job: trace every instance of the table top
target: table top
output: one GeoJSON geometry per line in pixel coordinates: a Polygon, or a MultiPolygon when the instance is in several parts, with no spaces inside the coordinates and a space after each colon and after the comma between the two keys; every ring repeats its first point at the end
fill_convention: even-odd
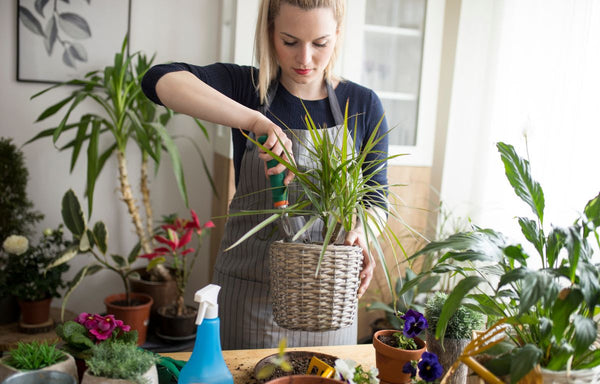
{"type": "MultiPolygon", "coordinates": [[[[224,350],[223,355],[226,363],[233,376],[235,384],[255,383],[253,376],[254,367],[264,357],[274,354],[278,352],[277,348],[271,349],[224,350]]],[[[375,351],[372,344],[362,344],[360,345],[326,346],[310,347],[287,348],[286,351],[310,351],[332,355],[344,359],[351,359],[362,365],[366,370],[375,367],[375,351]]],[[[173,353],[163,353],[162,355],[170,357],[179,360],[188,360],[191,354],[190,352],[177,352],[173,353]]]]}

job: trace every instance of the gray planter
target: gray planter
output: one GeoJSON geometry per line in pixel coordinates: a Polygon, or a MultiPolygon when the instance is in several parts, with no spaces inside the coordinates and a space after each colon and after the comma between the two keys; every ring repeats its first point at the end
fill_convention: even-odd
{"type": "MultiPolygon", "coordinates": [[[[463,350],[472,339],[452,339],[444,338],[444,350],[439,340],[435,339],[435,335],[428,333],[427,334],[427,351],[434,353],[438,356],[440,362],[444,369],[444,376],[448,370],[460,356],[463,350]]],[[[468,369],[466,365],[460,364],[454,372],[447,383],[452,384],[465,384],[467,380],[468,369]]]]}

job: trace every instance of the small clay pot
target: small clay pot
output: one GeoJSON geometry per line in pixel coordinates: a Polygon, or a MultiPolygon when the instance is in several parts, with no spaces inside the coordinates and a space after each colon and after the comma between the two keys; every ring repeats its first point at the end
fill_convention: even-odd
{"type": "Polygon", "coordinates": [[[46,323],[50,318],[50,308],[52,297],[43,300],[33,301],[18,300],[18,302],[22,315],[21,319],[24,324],[30,325],[34,325],[46,323]]]}
{"type": "Polygon", "coordinates": [[[376,353],[376,366],[379,371],[379,379],[382,384],[390,383],[399,384],[410,383],[411,379],[409,374],[403,373],[402,369],[406,362],[415,360],[418,361],[426,350],[426,342],[417,337],[413,338],[420,349],[416,350],[405,350],[390,346],[380,341],[378,337],[381,335],[390,336],[394,333],[399,332],[398,330],[382,330],[376,332],[373,338],[373,343],[376,353]]]}
{"type": "Polygon", "coordinates": [[[108,314],[113,314],[117,320],[121,320],[132,328],[138,331],[138,340],[137,345],[141,345],[145,342],[146,338],[150,315],[150,312],[153,301],[152,297],[144,294],[136,293],[131,293],[131,299],[138,304],[128,306],[121,303],[125,302],[126,294],[122,293],[123,294],[116,294],[106,297],[104,301],[108,314]]]}

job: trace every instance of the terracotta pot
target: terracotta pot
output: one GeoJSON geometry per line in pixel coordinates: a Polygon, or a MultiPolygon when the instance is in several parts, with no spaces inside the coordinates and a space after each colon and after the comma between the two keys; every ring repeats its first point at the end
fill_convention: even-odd
{"type": "Polygon", "coordinates": [[[138,331],[138,345],[142,345],[146,339],[148,324],[149,323],[150,311],[153,301],[152,297],[144,294],[136,293],[131,293],[131,299],[139,303],[135,305],[129,306],[120,303],[126,301],[126,294],[124,293],[107,296],[104,301],[108,314],[113,314],[117,319],[122,320],[125,324],[129,325],[134,329],[138,331]]]}
{"type": "MultiPolygon", "coordinates": [[[[93,376],[87,369],[80,384],[131,384],[131,381],[128,381],[120,379],[114,379],[102,377],[93,376]]],[[[159,384],[158,374],[157,369],[155,364],[142,376],[147,384],[159,384]]]]}
{"type": "Polygon", "coordinates": [[[34,325],[38,324],[42,324],[46,322],[50,319],[50,306],[52,298],[47,298],[47,299],[36,301],[30,301],[18,300],[18,302],[22,315],[21,319],[24,324],[34,325]]]}
{"type": "MultiPolygon", "coordinates": [[[[41,369],[43,371],[58,371],[63,372],[68,374],[77,380],[77,370],[74,358],[70,355],[65,352],[66,359],[55,364],[41,369]]],[[[8,377],[22,371],[17,370],[17,369],[7,365],[3,362],[9,357],[7,356],[0,359],[0,381],[2,381],[8,377]]]]}
{"type": "Polygon", "coordinates": [[[406,362],[420,359],[422,354],[426,351],[426,343],[421,339],[417,337],[415,340],[420,349],[416,350],[406,350],[393,347],[383,343],[377,338],[381,335],[390,336],[394,333],[399,332],[398,330],[382,330],[375,333],[373,339],[373,343],[376,353],[376,366],[379,371],[379,379],[382,384],[390,383],[399,384],[410,383],[410,374],[403,373],[402,369],[406,362]]]}
{"type": "Polygon", "coordinates": [[[14,323],[19,320],[20,311],[18,303],[15,297],[11,295],[0,298],[0,324],[5,324],[14,323]]]}
{"type": "Polygon", "coordinates": [[[278,378],[267,382],[267,384],[340,384],[340,381],[328,378],[326,378],[314,375],[292,375],[278,378]]]}
{"type": "Polygon", "coordinates": [[[179,316],[170,315],[168,312],[172,305],[159,307],[157,315],[159,327],[159,336],[166,336],[176,338],[186,338],[196,334],[196,330],[197,328],[195,322],[197,315],[197,311],[194,307],[186,306],[190,310],[187,315],[179,316]]]}

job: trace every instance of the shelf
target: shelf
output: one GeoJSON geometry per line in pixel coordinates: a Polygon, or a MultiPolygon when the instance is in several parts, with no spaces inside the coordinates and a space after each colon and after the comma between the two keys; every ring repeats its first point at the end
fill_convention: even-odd
{"type": "Polygon", "coordinates": [[[421,30],[414,28],[406,28],[383,26],[379,25],[365,24],[363,28],[365,32],[371,32],[392,35],[398,35],[412,37],[421,37],[421,30]]]}

